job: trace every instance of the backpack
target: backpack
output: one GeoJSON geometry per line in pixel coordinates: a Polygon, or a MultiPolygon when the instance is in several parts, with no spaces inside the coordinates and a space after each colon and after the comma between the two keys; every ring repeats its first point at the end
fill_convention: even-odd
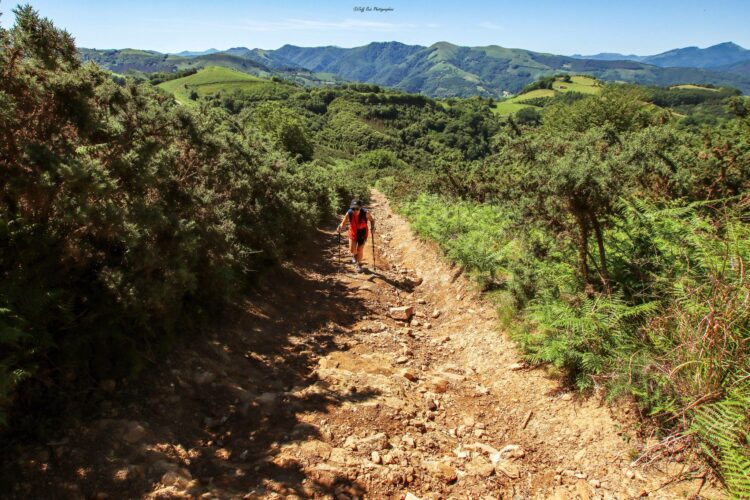
{"type": "MultiPolygon", "coordinates": [[[[365,227],[367,223],[367,212],[365,208],[361,208],[359,218],[360,224],[361,226],[361,221],[364,220],[365,222],[365,227]]],[[[353,222],[353,209],[350,208],[347,213],[349,217],[350,224],[354,223],[353,222]]],[[[355,229],[360,230],[360,226],[355,229]]]]}

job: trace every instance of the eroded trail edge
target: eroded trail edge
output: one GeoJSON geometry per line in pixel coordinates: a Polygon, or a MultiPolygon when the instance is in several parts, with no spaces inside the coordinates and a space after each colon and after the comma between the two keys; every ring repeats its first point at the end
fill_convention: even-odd
{"type": "Polygon", "coordinates": [[[660,498],[683,498],[704,488],[695,465],[660,460],[647,468],[630,466],[645,444],[639,443],[626,414],[617,420],[597,398],[583,399],[565,391],[542,371],[525,368],[515,347],[500,333],[495,313],[457,269],[443,262],[434,248],[418,241],[404,220],[391,212],[387,199],[375,191],[372,206],[378,224],[376,265],[373,269],[370,242],[365,253],[367,273],[355,274],[343,244],[338,248],[332,231],[322,231],[317,241],[251,297],[213,337],[180,347],[145,386],[123,387],[112,383],[102,389],[121,392],[114,402],[103,400],[101,417],[72,431],[62,440],[24,449],[20,457],[21,475],[13,489],[17,497],[53,493],[71,497],[304,498],[629,498],[648,495],[660,498]],[[414,308],[409,320],[396,319],[398,306],[414,308]]]}

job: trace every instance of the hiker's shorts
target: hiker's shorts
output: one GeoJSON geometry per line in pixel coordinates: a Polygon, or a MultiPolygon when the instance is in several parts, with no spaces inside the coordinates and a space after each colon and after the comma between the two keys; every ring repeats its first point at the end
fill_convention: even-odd
{"type": "Polygon", "coordinates": [[[357,235],[356,239],[357,243],[359,246],[364,245],[367,239],[367,229],[358,229],[357,231],[357,235]]]}

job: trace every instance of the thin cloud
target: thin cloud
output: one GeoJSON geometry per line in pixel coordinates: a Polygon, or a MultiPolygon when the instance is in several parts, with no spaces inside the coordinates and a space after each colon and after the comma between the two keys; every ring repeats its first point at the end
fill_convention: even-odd
{"type": "Polygon", "coordinates": [[[478,26],[485,29],[494,30],[502,30],[506,29],[502,26],[491,22],[485,22],[481,22],[478,26]]]}
{"type": "Polygon", "coordinates": [[[382,22],[352,19],[347,19],[339,21],[306,20],[300,19],[288,19],[283,21],[248,21],[243,24],[242,28],[249,31],[268,32],[291,31],[313,31],[336,30],[361,31],[361,30],[372,31],[398,31],[408,29],[414,29],[419,27],[415,24],[382,22]]]}

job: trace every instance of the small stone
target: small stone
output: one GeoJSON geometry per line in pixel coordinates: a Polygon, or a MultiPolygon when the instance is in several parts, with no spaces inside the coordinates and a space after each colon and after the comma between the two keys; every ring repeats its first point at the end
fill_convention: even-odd
{"type": "Polygon", "coordinates": [[[415,448],[416,446],[415,440],[412,437],[408,436],[403,436],[402,438],[402,442],[406,445],[411,448],[415,448]]]}
{"type": "Polygon", "coordinates": [[[527,367],[525,363],[516,363],[509,365],[508,368],[513,371],[521,370],[527,367]]]}
{"type": "Polygon", "coordinates": [[[521,446],[512,444],[513,445],[508,445],[503,448],[499,451],[501,458],[522,458],[525,456],[525,452],[521,446]]]}
{"type": "Polygon", "coordinates": [[[432,398],[428,398],[425,402],[425,406],[427,410],[431,411],[435,411],[437,408],[437,406],[435,402],[432,398]]]}
{"type": "Polygon", "coordinates": [[[210,383],[214,381],[216,377],[212,372],[208,371],[200,371],[194,375],[194,379],[195,383],[201,385],[210,383]]]}
{"type": "Polygon", "coordinates": [[[356,437],[352,436],[348,436],[345,440],[344,444],[343,446],[351,450],[356,451],[358,450],[357,439],[356,437]]]}
{"type": "Polygon", "coordinates": [[[416,319],[414,319],[410,322],[410,326],[414,327],[418,327],[420,326],[420,322],[416,319]]]}
{"type": "Polygon", "coordinates": [[[414,382],[418,380],[418,378],[416,374],[413,370],[407,368],[405,369],[404,369],[400,372],[401,376],[412,382],[414,382]]]}
{"type": "Polygon", "coordinates": [[[495,473],[495,469],[493,465],[486,460],[482,456],[474,458],[467,466],[467,471],[471,474],[481,477],[489,477],[495,473]]]}
{"type": "Polygon", "coordinates": [[[416,278],[412,280],[414,286],[418,286],[422,284],[423,283],[423,279],[420,277],[416,277],[416,278]]]}
{"type": "Polygon", "coordinates": [[[414,315],[414,310],[412,306],[405,306],[401,307],[393,307],[389,309],[389,313],[392,318],[398,320],[407,321],[414,315]]]}
{"type": "Polygon", "coordinates": [[[411,493],[407,493],[404,500],[422,500],[421,498],[411,493]]]}
{"type": "Polygon", "coordinates": [[[497,474],[503,474],[511,479],[515,479],[520,477],[520,470],[519,466],[514,463],[510,460],[501,460],[495,464],[495,470],[497,474]]]}
{"type": "Polygon", "coordinates": [[[572,394],[568,393],[566,393],[560,398],[564,401],[571,401],[573,398],[572,394]]]}
{"type": "Polygon", "coordinates": [[[123,439],[130,444],[134,444],[142,440],[145,436],[147,432],[143,426],[137,422],[131,422],[128,426],[127,430],[123,436],[123,439]]]}
{"type": "Polygon", "coordinates": [[[417,300],[418,303],[424,305],[422,304],[426,304],[426,300],[422,298],[421,298],[417,300]]]}
{"type": "Polygon", "coordinates": [[[432,391],[436,393],[445,393],[449,387],[449,383],[447,379],[440,377],[432,377],[427,384],[428,388],[432,391]]]}
{"type": "Polygon", "coordinates": [[[357,441],[357,449],[365,452],[369,452],[383,450],[388,448],[388,439],[386,433],[377,433],[357,441]]]}
{"type": "Polygon", "coordinates": [[[161,479],[161,483],[167,486],[173,486],[180,489],[185,489],[189,487],[189,483],[192,478],[189,471],[183,468],[180,468],[173,471],[169,471],[164,474],[161,479]]]}
{"type": "Polygon", "coordinates": [[[600,481],[595,479],[588,480],[590,485],[595,488],[599,488],[601,487],[601,483],[600,481]]]}
{"type": "Polygon", "coordinates": [[[395,360],[395,363],[399,364],[403,364],[408,362],[409,360],[410,359],[406,356],[401,356],[395,360]]]}
{"type": "Polygon", "coordinates": [[[635,477],[635,473],[631,470],[627,470],[625,473],[625,475],[628,479],[632,479],[635,477]]]}
{"type": "Polygon", "coordinates": [[[444,462],[438,462],[437,466],[435,471],[438,477],[448,484],[454,483],[458,477],[455,469],[448,464],[444,462]]]}
{"type": "Polygon", "coordinates": [[[435,309],[432,314],[431,316],[433,319],[437,319],[441,314],[441,311],[437,309],[435,309]]]}
{"type": "Polygon", "coordinates": [[[371,461],[376,464],[380,464],[382,460],[380,455],[377,451],[373,451],[371,454],[371,461]]]}

